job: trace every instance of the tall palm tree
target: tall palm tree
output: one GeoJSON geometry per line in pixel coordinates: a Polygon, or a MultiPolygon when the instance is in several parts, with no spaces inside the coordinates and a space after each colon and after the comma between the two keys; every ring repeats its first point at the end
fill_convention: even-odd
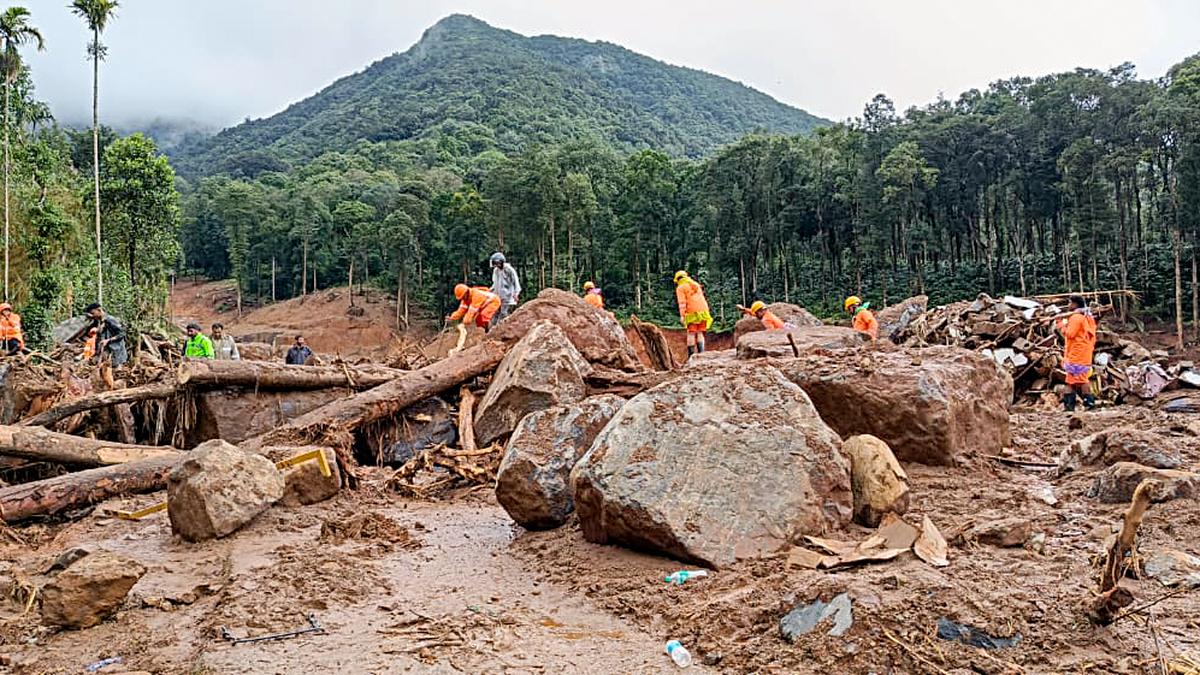
{"type": "Polygon", "coordinates": [[[22,63],[18,47],[31,42],[35,43],[39,51],[44,49],[44,40],[39,30],[28,22],[30,14],[26,8],[13,6],[7,9],[0,17],[0,70],[3,74],[4,82],[4,109],[3,113],[4,135],[4,300],[10,300],[9,282],[10,237],[9,232],[10,216],[9,212],[10,148],[10,99],[12,85],[20,75],[22,63]]]}
{"type": "Polygon", "coordinates": [[[93,165],[96,243],[97,261],[97,302],[103,303],[103,270],[101,236],[99,167],[100,163],[98,132],[98,65],[107,52],[106,48],[100,41],[100,35],[105,29],[109,21],[115,17],[115,12],[119,4],[117,0],[73,0],[71,7],[73,13],[82,18],[92,32],[93,38],[87,49],[93,62],[93,165]]]}

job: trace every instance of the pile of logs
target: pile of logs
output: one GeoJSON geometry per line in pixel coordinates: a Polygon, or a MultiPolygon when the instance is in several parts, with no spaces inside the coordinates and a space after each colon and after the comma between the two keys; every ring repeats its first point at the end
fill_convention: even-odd
{"type": "MultiPolygon", "coordinates": [[[[992,359],[1012,373],[1017,398],[1028,397],[1036,399],[1053,392],[1054,386],[1065,381],[1065,373],[1062,368],[1063,339],[1055,327],[1057,321],[1067,317],[1065,296],[1043,296],[1031,298],[1006,296],[997,300],[981,293],[974,301],[956,303],[935,308],[917,317],[895,338],[897,342],[910,346],[949,345],[975,350],[992,359]]],[[[1099,322],[1094,369],[1093,387],[1102,398],[1116,402],[1131,394],[1144,394],[1145,390],[1136,381],[1143,368],[1149,369],[1156,359],[1165,359],[1166,353],[1152,353],[1139,344],[1104,328],[1102,317],[1111,311],[1111,304],[1092,308],[1099,322]]]]}

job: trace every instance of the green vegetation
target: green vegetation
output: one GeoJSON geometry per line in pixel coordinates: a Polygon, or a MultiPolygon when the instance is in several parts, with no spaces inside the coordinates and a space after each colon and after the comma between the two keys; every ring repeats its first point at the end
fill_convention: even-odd
{"type": "Polygon", "coordinates": [[[699,157],[749,132],[804,133],[827,122],[732,81],[699,71],[670,66],[614,45],[548,36],[529,38],[492,27],[469,16],[453,15],[428,29],[420,42],[404,53],[392,55],[267,119],[249,121],[196,145],[177,149],[171,157],[184,176],[220,174],[252,178],[262,172],[287,170],[328,151],[347,151],[364,143],[430,139],[440,154],[476,154],[490,150],[512,153],[531,146],[591,140],[625,151],[654,148],[674,156],[699,157]]]}

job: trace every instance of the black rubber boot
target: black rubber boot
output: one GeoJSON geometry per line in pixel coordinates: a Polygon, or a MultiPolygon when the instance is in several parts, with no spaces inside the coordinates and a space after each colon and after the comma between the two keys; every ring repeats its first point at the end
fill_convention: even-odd
{"type": "Polygon", "coordinates": [[[697,342],[697,353],[701,354],[705,352],[705,343],[701,342],[697,342]]]}
{"type": "Polygon", "coordinates": [[[1090,394],[1083,395],[1083,403],[1086,409],[1091,410],[1095,409],[1096,402],[1094,395],[1090,394]]]}
{"type": "Polygon", "coordinates": [[[1075,411],[1077,398],[1077,394],[1073,391],[1063,396],[1063,401],[1064,409],[1069,412],[1075,411]]]}
{"type": "Polygon", "coordinates": [[[688,345],[687,348],[688,358],[690,359],[693,355],[695,353],[695,349],[692,345],[688,345]]]}

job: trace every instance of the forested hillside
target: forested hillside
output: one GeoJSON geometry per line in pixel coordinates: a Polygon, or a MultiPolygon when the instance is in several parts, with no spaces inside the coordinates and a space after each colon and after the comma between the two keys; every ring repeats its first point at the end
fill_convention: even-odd
{"type": "Polygon", "coordinates": [[[455,154],[493,150],[509,153],[538,144],[594,140],[624,151],[653,148],[675,156],[699,157],[751,131],[802,133],[829,122],[783,104],[756,90],[708,73],[671,66],[611,44],[548,36],[530,38],[492,27],[470,16],[452,15],[438,22],[408,51],[388,57],[269,118],[245,122],[202,142],[171,153],[183,175],[225,174],[252,177],[263,171],[293,167],[326,151],[347,151],[362,143],[432,138],[443,151],[455,154]]]}
{"type": "Polygon", "coordinates": [[[670,320],[672,272],[686,267],[706,283],[725,323],[734,303],[753,299],[790,300],[833,313],[844,294],[860,293],[877,305],[922,291],[941,303],[988,292],[1045,293],[1081,288],[1135,288],[1149,311],[1168,318],[1175,311],[1176,288],[1185,316],[1195,308],[1194,253],[1200,221],[1200,58],[1191,57],[1157,80],[1138,79],[1131,66],[1007,80],[899,114],[882,94],[866,105],[862,118],[804,135],[750,135],[700,160],[679,159],[656,148],[627,153],[597,139],[528,144],[505,154],[485,142],[462,145],[443,135],[402,142],[360,143],[349,151],[327,153],[286,171],[262,171],[252,180],[215,176],[198,181],[188,202],[184,242],[187,266],[215,277],[234,274],[248,294],[266,296],[274,269],[277,293],[288,295],[349,280],[350,276],[397,291],[403,305],[443,309],[457,280],[487,281],[486,256],[504,249],[526,278],[530,293],[548,285],[575,289],[588,278],[603,286],[612,308],[670,320]]]}

